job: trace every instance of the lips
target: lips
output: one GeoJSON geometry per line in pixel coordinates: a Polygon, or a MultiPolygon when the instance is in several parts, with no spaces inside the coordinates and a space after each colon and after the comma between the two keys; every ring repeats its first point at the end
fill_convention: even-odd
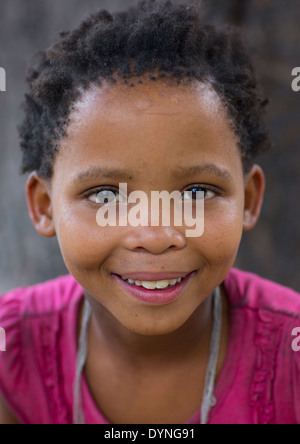
{"type": "Polygon", "coordinates": [[[136,281],[156,281],[169,280],[182,278],[184,279],[191,272],[159,272],[155,273],[151,272],[135,272],[133,273],[119,275],[126,279],[130,279],[136,281]]]}
{"type": "Polygon", "coordinates": [[[165,289],[168,287],[173,286],[179,283],[183,280],[183,278],[167,280],[151,281],[143,281],[128,279],[122,276],[122,279],[130,284],[133,284],[140,287],[142,286],[147,289],[165,289]]]}
{"type": "Polygon", "coordinates": [[[149,305],[164,305],[173,302],[181,295],[182,291],[196,273],[196,271],[189,273],[141,273],[135,273],[125,274],[121,276],[113,274],[113,277],[117,282],[123,291],[124,291],[132,297],[140,301],[149,305]],[[148,289],[128,282],[123,279],[127,277],[133,281],[138,281],[138,278],[144,278],[140,281],[158,281],[183,278],[181,281],[172,286],[165,289],[148,289]]]}

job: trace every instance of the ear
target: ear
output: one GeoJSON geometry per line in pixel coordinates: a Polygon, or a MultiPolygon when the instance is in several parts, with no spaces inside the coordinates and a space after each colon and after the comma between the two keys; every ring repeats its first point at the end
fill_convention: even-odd
{"type": "Polygon", "coordinates": [[[263,202],[264,195],[265,189],[265,177],[262,169],[258,165],[254,165],[251,170],[246,177],[245,182],[245,201],[244,214],[243,231],[248,231],[252,229],[256,224],[258,220],[260,215],[263,202]]]}
{"type": "Polygon", "coordinates": [[[30,218],[37,232],[44,237],[53,237],[56,235],[53,218],[50,183],[42,178],[35,172],[30,175],[26,185],[26,195],[30,218]]]}

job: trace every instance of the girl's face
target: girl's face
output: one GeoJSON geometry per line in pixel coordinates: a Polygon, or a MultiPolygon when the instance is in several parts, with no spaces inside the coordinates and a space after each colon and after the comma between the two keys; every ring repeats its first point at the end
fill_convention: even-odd
{"type": "Polygon", "coordinates": [[[125,85],[95,87],[85,93],[72,115],[72,119],[55,161],[51,185],[34,175],[30,178],[27,187],[28,200],[32,219],[40,233],[48,236],[57,235],[65,262],[70,272],[92,298],[116,320],[131,331],[144,335],[159,335],[174,332],[184,324],[224,279],[235,261],[243,231],[252,228],[257,220],[263,193],[263,173],[255,166],[248,176],[244,177],[237,140],[224,109],[216,93],[200,82],[191,86],[171,86],[161,82],[148,81],[131,88],[125,85]],[[100,227],[95,220],[100,206],[95,196],[104,189],[117,191],[120,183],[127,183],[128,195],[133,191],[144,191],[150,199],[151,191],[182,191],[201,188],[206,190],[204,234],[200,237],[186,237],[187,226],[150,226],[100,227]],[[172,275],[183,277],[194,272],[175,298],[150,302],[134,297],[117,276],[136,277],[146,273],[161,273],[158,280],[172,275]],[[44,217],[37,216],[37,206],[44,217]]]}

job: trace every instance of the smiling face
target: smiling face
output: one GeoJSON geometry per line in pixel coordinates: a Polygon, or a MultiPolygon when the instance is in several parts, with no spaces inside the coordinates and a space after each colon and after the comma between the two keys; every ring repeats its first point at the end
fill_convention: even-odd
{"type": "Polygon", "coordinates": [[[254,168],[248,177],[244,177],[240,153],[235,135],[231,128],[225,111],[216,93],[203,84],[181,86],[149,81],[131,88],[121,85],[95,87],[86,92],[77,106],[55,162],[51,186],[33,174],[28,182],[27,193],[31,217],[38,231],[45,236],[57,235],[64,260],[70,272],[89,294],[118,322],[132,331],[144,335],[170,334],[184,324],[224,279],[235,261],[243,230],[250,228],[255,224],[260,208],[263,191],[263,176],[258,168],[254,168]],[[108,189],[117,191],[120,183],[127,183],[129,193],[137,190],[145,192],[150,197],[152,191],[168,191],[205,190],[205,228],[202,237],[190,238],[185,236],[187,227],[170,226],[146,227],[99,227],[95,220],[99,206],[96,195],[108,189]],[[118,276],[139,280],[161,280],[186,276],[193,273],[174,297],[148,301],[133,294],[118,276]]]}

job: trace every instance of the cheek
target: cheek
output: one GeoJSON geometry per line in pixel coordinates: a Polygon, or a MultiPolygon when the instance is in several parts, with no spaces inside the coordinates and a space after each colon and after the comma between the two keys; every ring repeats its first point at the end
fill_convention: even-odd
{"type": "Polygon", "coordinates": [[[65,206],[58,214],[56,220],[56,231],[62,254],[66,264],[71,272],[75,268],[85,270],[99,269],[101,265],[111,253],[119,241],[120,234],[117,227],[99,227],[96,221],[96,211],[89,208],[85,211],[75,205],[72,207],[65,206]]]}
{"type": "Polygon", "coordinates": [[[205,218],[205,225],[203,237],[199,239],[199,243],[205,252],[205,256],[210,263],[220,263],[226,261],[234,262],[236,257],[241,240],[243,231],[243,206],[242,201],[237,201],[223,205],[217,210],[209,211],[211,210],[206,211],[205,218]]]}

